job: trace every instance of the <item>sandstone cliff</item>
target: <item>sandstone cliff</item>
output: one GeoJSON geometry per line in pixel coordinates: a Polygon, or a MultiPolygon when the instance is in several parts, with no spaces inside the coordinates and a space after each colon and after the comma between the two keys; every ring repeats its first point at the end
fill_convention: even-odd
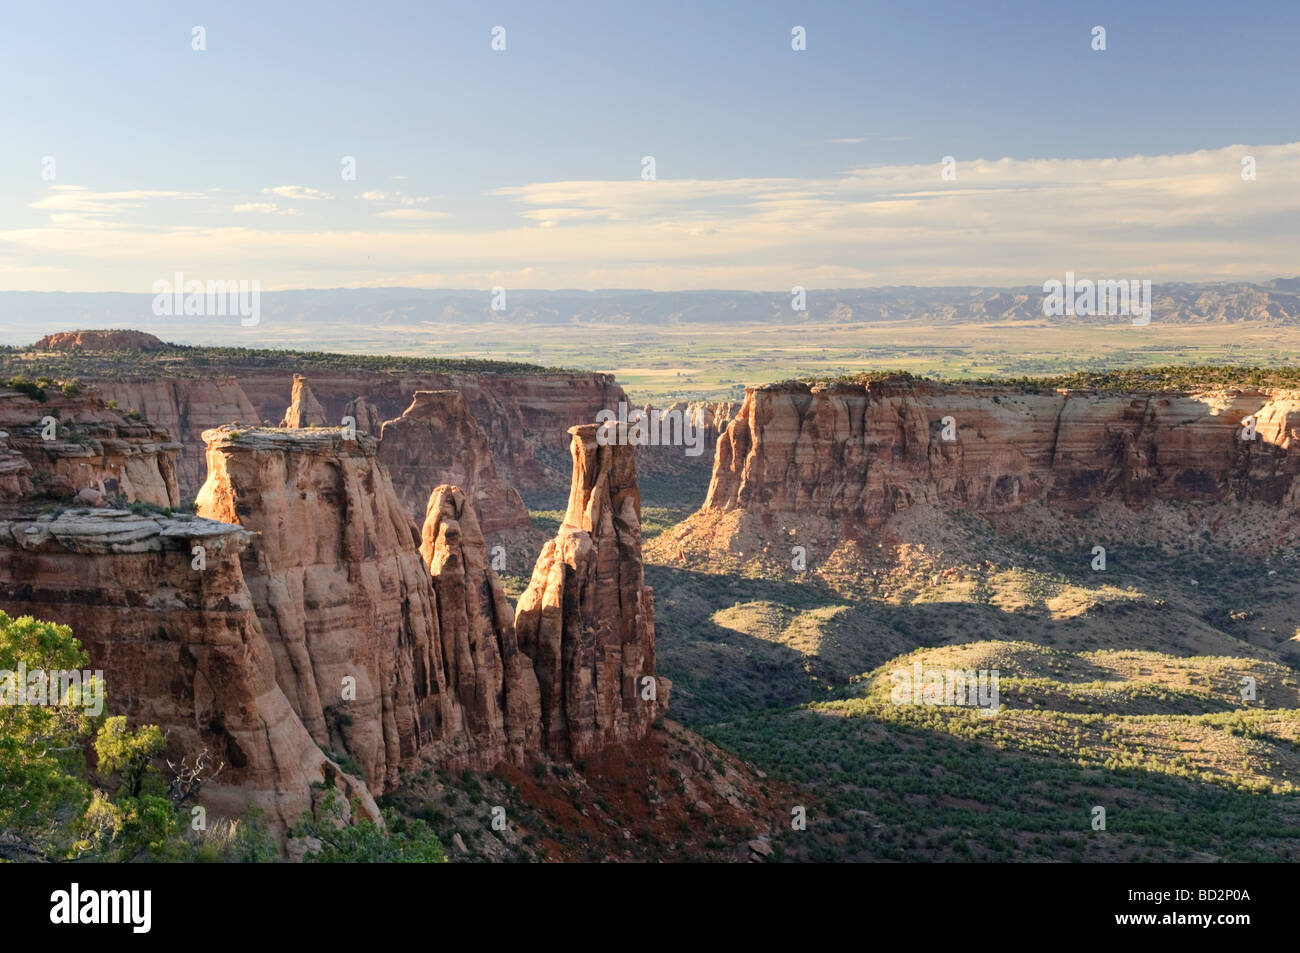
{"type": "Polygon", "coordinates": [[[348,797],[361,797],[363,810],[374,819],[379,811],[364,787],[327,760],[309,735],[274,680],[272,658],[242,574],[239,556],[249,537],[241,528],[206,520],[137,515],[125,510],[104,509],[0,519],[0,610],[69,625],[90,656],[91,667],[104,671],[107,712],[127,715],[131,724],[157,723],[167,735],[167,756],[175,759],[207,749],[225,766],[200,792],[211,817],[240,818],[250,806],[262,809],[268,828],[280,835],[313,805],[312,782],[330,780],[348,797]]]}
{"type": "Polygon", "coordinates": [[[375,794],[396,783],[400,764],[415,757],[421,745],[439,730],[439,671],[437,618],[432,587],[418,553],[416,530],[376,460],[373,438],[362,434],[348,441],[340,427],[301,431],[226,428],[208,431],[208,478],[196,501],[199,515],[242,525],[258,534],[244,558],[245,575],[274,657],[277,680],[315,741],[354,757],[375,794]]]}
{"type": "Polygon", "coordinates": [[[598,446],[595,423],[570,428],[573,471],[567,512],[556,538],[545,545],[517,609],[516,624],[520,649],[531,658],[541,691],[543,747],[555,757],[580,758],[607,745],[641,738],[668,703],[669,682],[655,676],[653,591],[645,585],[641,556],[640,501],[633,448],[625,445],[598,446]]]}
{"type": "Polygon", "coordinates": [[[134,330],[80,330],[68,332],[60,332],[44,336],[32,346],[38,350],[57,350],[122,351],[133,350],[153,352],[164,349],[167,345],[154,335],[134,330]]]}
{"type": "Polygon", "coordinates": [[[860,384],[789,384],[750,388],[741,411],[719,441],[707,501],[679,535],[682,542],[705,542],[721,526],[722,535],[707,544],[725,548],[740,539],[742,521],[749,537],[774,539],[813,520],[828,521],[839,537],[852,537],[917,504],[960,508],[986,514],[1014,512],[1032,503],[1075,513],[1103,503],[1141,507],[1157,500],[1194,504],[1239,501],[1281,508],[1280,532],[1290,532],[1289,516],[1300,502],[1300,457],[1290,452],[1300,435],[1300,392],[1258,390],[1128,393],[1043,390],[1007,386],[942,384],[887,378],[860,384]]]}
{"type": "Polygon", "coordinates": [[[92,505],[118,498],[130,502],[139,501],[165,507],[177,505],[180,499],[174,461],[178,448],[165,432],[106,406],[94,393],[64,395],[51,388],[43,392],[45,400],[0,387],[0,501],[36,496],[54,500],[75,498],[92,505]]]}
{"type": "MultiPolygon", "coordinates": [[[[701,477],[702,485],[707,485],[718,439],[741,406],[738,402],[692,401],[677,401],[658,411],[660,418],[674,414],[690,424],[698,434],[696,445],[679,444],[638,446],[636,452],[638,473],[644,481],[645,477],[674,476],[701,477]]],[[[638,410],[648,417],[655,406],[648,404],[638,410]]],[[[677,425],[675,419],[671,424],[660,428],[673,434],[677,425]]]]}
{"type": "Polygon", "coordinates": [[[383,419],[378,410],[363,396],[359,396],[346,405],[344,411],[344,417],[351,417],[357,430],[379,436],[383,423],[383,419]]]}
{"type": "Polygon", "coordinates": [[[204,481],[206,470],[204,443],[201,434],[206,430],[232,423],[253,424],[261,419],[236,381],[228,377],[164,380],[129,380],[107,379],[96,382],[93,388],[106,400],[112,400],[123,410],[135,410],[150,424],[167,432],[168,439],[179,444],[181,449],[176,458],[176,470],[182,498],[192,498],[204,481]]]}
{"type": "Polygon", "coordinates": [[[498,475],[487,437],[472,418],[459,390],[419,391],[400,417],[382,424],[378,453],[379,460],[387,469],[400,498],[413,519],[424,520],[432,488],[445,484],[461,487],[473,503],[482,532],[492,541],[504,534],[516,534],[529,528],[529,515],[517,491],[498,475]]]}
{"type": "MultiPolygon", "coordinates": [[[[345,415],[355,417],[358,429],[378,435],[377,422],[399,417],[417,390],[460,390],[472,417],[486,435],[500,477],[521,490],[559,492],[568,481],[557,449],[567,443],[567,428],[573,421],[594,421],[599,409],[616,408],[625,395],[610,374],[535,372],[502,373],[365,371],[309,366],[312,397],[323,410],[322,422],[337,426],[345,415]],[[348,407],[361,397],[373,412],[365,421],[348,407]]],[[[202,432],[226,424],[253,426],[285,419],[284,389],[290,370],[264,367],[188,365],[182,360],[173,379],[81,376],[84,383],[94,385],[106,400],[115,400],[124,409],[134,409],[183,445],[177,467],[183,496],[194,495],[205,479],[205,448],[202,432]]]]}

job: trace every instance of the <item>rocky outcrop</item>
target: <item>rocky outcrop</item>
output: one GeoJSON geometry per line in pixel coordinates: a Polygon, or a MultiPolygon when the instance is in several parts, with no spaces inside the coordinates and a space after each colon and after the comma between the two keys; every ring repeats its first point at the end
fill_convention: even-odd
{"type": "Polygon", "coordinates": [[[44,336],[32,346],[37,350],[47,350],[126,351],[131,350],[151,352],[163,350],[167,345],[154,335],[134,330],[80,330],[82,331],[60,332],[44,336]]]}
{"type": "Polygon", "coordinates": [[[417,391],[411,403],[399,418],[387,421],[382,425],[378,453],[380,462],[387,468],[400,499],[415,520],[424,520],[431,488],[444,484],[459,486],[472,501],[482,531],[490,540],[529,529],[529,515],[518,492],[497,474],[491,449],[485,434],[473,419],[459,390],[417,391]]]}
{"type": "Polygon", "coordinates": [[[517,650],[512,611],[490,563],[479,520],[466,493],[456,487],[439,487],[430,496],[422,533],[408,516],[377,456],[373,437],[339,428],[239,430],[227,427],[208,432],[209,476],[196,502],[200,515],[243,526],[256,534],[243,559],[245,577],[274,659],[277,681],[314,740],[353,759],[376,795],[398,783],[400,769],[423,760],[450,770],[487,769],[504,760],[522,764],[526,752],[539,750],[540,698],[531,661],[517,650]]]}
{"type": "Polygon", "coordinates": [[[532,661],[540,689],[543,748],[554,757],[580,758],[609,744],[642,738],[660,712],[667,708],[669,682],[655,676],[653,591],[645,583],[641,556],[640,501],[633,448],[626,445],[598,446],[595,423],[570,428],[573,471],[567,512],[555,539],[545,545],[518,605],[515,622],[520,648],[532,661]]]}
{"type": "Polygon", "coordinates": [[[244,557],[245,575],[274,657],[277,680],[313,738],[321,744],[352,756],[375,794],[397,782],[399,766],[415,758],[423,744],[442,733],[447,716],[438,702],[441,689],[438,625],[433,590],[417,549],[417,532],[375,457],[374,439],[362,433],[349,441],[340,427],[301,431],[223,428],[208,432],[208,478],[196,501],[199,515],[244,526],[258,535],[244,557]]]}
{"type": "Polygon", "coordinates": [[[0,501],[36,497],[52,500],[73,499],[93,505],[117,499],[166,507],[179,505],[179,492],[174,462],[178,447],[165,432],[105,405],[94,393],[64,394],[51,388],[40,392],[39,397],[0,387],[0,501]]]}
{"type": "Polygon", "coordinates": [[[774,537],[810,518],[837,522],[843,537],[880,524],[902,510],[921,504],[953,506],[981,513],[1012,513],[1035,501],[1062,512],[1078,512],[1108,501],[1139,508],[1155,500],[1192,503],[1257,502],[1293,512],[1300,501],[1300,456],[1292,452],[1300,435],[1300,392],[1246,389],[1222,391],[1125,393],[946,384],[887,378],[856,384],[769,386],[749,389],[742,410],[719,441],[708,498],[682,538],[709,521],[737,514],[762,522],[764,533],[774,537]]]}
{"type": "MultiPolygon", "coordinates": [[[[280,836],[321,798],[318,781],[359,799],[364,813],[378,816],[373,797],[400,783],[400,770],[424,763],[453,771],[490,769],[501,761],[523,767],[534,754],[580,759],[613,744],[639,741],[666,706],[670,684],[654,675],[653,599],[640,560],[639,496],[631,447],[597,447],[594,425],[573,429],[574,474],[567,517],[555,540],[547,544],[519,609],[519,625],[491,564],[479,520],[468,494],[454,485],[435,488],[420,532],[408,517],[376,455],[374,438],[340,428],[277,429],[221,427],[208,432],[209,474],[197,501],[200,518],[141,515],[123,509],[66,509],[33,517],[30,497],[0,506],[0,609],[70,624],[107,678],[109,710],[165,729],[173,758],[207,749],[227,766],[203,788],[202,802],[226,818],[259,806],[280,836]]],[[[19,480],[18,457],[7,437],[0,441],[0,480],[19,480]]]]}
{"type": "Polygon", "coordinates": [[[346,426],[346,418],[351,418],[356,429],[375,436],[379,436],[383,423],[383,419],[378,410],[362,395],[347,403],[343,414],[344,418],[343,422],[346,426]]]}
{"type": "Polygon", "coordinates": [[[314,396],[306,378],[301,375],[294,374],[290,405],[285,411],[280,426],[295,429],[325,426],[327,421],[324,409],[314,396]]]}
{"type": "Polygon", "coordinates": [[[169,440],[179,444],[181,449],[176,458],[176,470],[182,498],[193,498],[206,476],[205,452],[202,432],[227,424],[253,424],[261,419],[236,381],[227,377],[203,378],[140,381],[111,379],[98,381],[93,388],[106,400],[111,400],[125,411],[134,410],[153,426],[167,432],[169,440]]]}
{"type": "Polygon", "coordinates": [[[437,599],[445,709],[443,722],[455,728],[442,739],[439,752],[425,752],[441,764],[464,762],[464,756],[451,745],[462,735],[474,753],[473,761],[483,768],[503,760],[522,766],[526,753],[540,750],[541,715],[539,685],[530,660],[519,651],[514,626],[514,612],[491,565],[476,512],[466,493],[456,486],[440,486],[430,495],[419,554],[428,567],[437,599]]]}
{"type": "Polygon", "coordinates": [[[260,808],[270,829],[280,835],[313,805],[312,782],[330,781],[349,799],[357,796],[371,818],[379,816],[376,805],[361,783],[328,760],[313,741],[275,681],[273,661],[242,574],[240,558],[250,535],[241,528],[208,520],[138,515],[126,510],[104,509],[0,519],[0,608],[13,616],[26,614],[70,626],[90,656],[90,667],[104,672],[107,712],[127,715],[131,724],[158,724],[167,736],[167,757],[174,759],[208,750],[224,767],[200,792],[210,818],[240,819],[250,807],[260,808]]]}

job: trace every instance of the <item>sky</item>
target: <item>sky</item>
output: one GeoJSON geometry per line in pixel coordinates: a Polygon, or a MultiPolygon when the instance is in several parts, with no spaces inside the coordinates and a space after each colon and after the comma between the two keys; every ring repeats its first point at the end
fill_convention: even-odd
{"type": "Polygon", "coordinates": [[[1263,279],[1300,274],[1300,89],[1300,3],[1098,2],[553,3],[5,3],[0,18],[0,290],[149,291],[160,278],[259,280],[263,290],[337,287],[779,289],[953,284],[1024,285],[1065,274],[1168,280],[1263,279]],[[1105,27],[1105,50],[1093,50],[1095,26],[1105,27]],[[806,49],[792,49],[794,27],[803,27],[806,49]],[[504,27],[504,49],[493,49],[493,28],[504,27]]]}

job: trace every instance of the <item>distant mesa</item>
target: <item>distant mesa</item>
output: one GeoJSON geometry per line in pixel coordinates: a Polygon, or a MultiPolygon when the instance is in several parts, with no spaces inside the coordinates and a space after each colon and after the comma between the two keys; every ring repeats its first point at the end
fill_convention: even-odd
{"type": "Polygon", "coordinates": [[[78,351],[157,351],[165,349],[168,345],[154,335],[144,332],[129,330],[81,330],[68,332],[60,332],[44,336],[33,345],[35,350],[78,351]]]}

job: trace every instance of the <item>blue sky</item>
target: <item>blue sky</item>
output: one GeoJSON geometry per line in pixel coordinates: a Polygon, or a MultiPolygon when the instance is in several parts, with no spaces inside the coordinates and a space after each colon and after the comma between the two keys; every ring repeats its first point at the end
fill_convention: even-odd
{"type": "Polygon", "coordinates": [[[802,273],[808,286],[1030,280],[1054,263],[1039,259],[1011,267],[999,256],[1041,246],[1040,224],[986,201],[943,195],[944,214],[871,216],[872,206],[930,205],[917,188],[949,154],[986,188],[1003,195],[1035,188],[1059,219],[1072,209],[1055,160],[1092,160],[1085,182],[1109,181],[1108,159],[1185,156],[1177,168],[1148,163],[1109,188],[1110,210],[1054,252],[1063,262],[1195,279],[1217,261],[1223,275],[1266,277],[1286,263],[1266,254],[1287,232],[1285,193],[1300,194],[1294,149],[1273,154],[1246,203],[1224,195],[1207,218],[1171,224],[1139,261],[1140,229],[1206,194],[1207,185],[1169,187],[1169,207],[1119,194],[1137,177],[1145,194],[1206,169],[1187,157],[1224,150],[1215,166],[1231,179],[1238,156],[1300,141],[1299,4],[1193,2],[1039,3],[229,3],[8,4],[1,16],[0,289],[128,290],[176,268],[262,278],[264,287],[411,284],[475,287],[524,282],[533,286],[785,287],[802,273]],[[828,227],[819,241],[773,242],[793,221],[828,227]],[[655,156],[657,183],[639,182],[643,155],[655,156]],[[1105,52],[1092,51],[1090,30],[1099,23],[1107,30],[1105,52]],[[807,28],[807,51],[790,50],[793,25],[807,28]],[[341,180],[340,160],[355,155],[357,179],[341,180]],[[506,51],[489,48],[495,25],[506,27],[506,51]],[[628,184],[693,186],[628,194],[628,184]],[[206,30],[206,51],[190,48],[195,24],[206,30]],[[55,180],[40,177],[46,155],[55,159],[55,180]],[[1021,165],[1000,176],[994,162],[1006,157],[1021,165]],[[1114,235],[1115,217],[1132,219],[1129,233],[1114,235]],[[1260,248],[1241,246],[1245,234],[1262,238],[1260,248]]]}

